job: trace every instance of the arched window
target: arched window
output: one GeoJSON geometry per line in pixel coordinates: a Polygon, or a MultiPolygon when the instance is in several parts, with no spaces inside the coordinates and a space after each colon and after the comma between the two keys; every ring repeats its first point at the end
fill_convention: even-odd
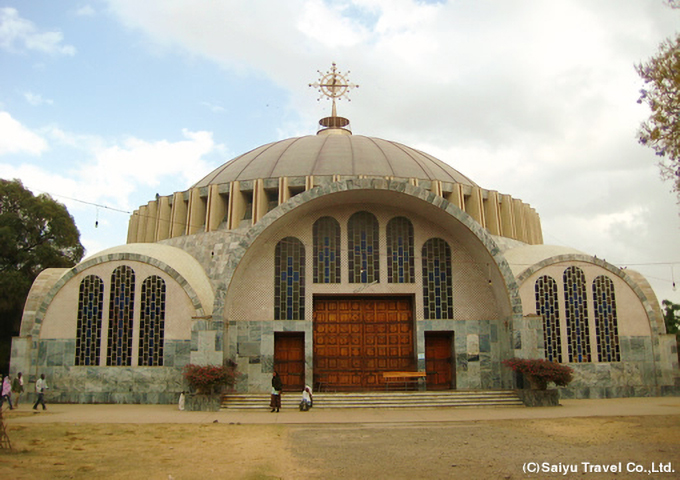
{"type": "Polygon", "coordinates": [[[425,243],[422,250],[423,290],[424,315],[425,319],[453,319],[453,313],[451,251],[447,242],[439,238],[432,238],[425,243]]]}
{"type": "Polygon", "coordinates": [[[104,285],[102,279],[94,275],[89,275],[80,282],[77,318],[75,366],[99,366],[104,293],[103,291],[104,285]]]}
{"type": "Polygon", "coordinates": [[[278,242],[275,251],[275,320],[304,320],[305,316],[305,249],[301,241],[294,237],[287,237],[278,242]]]}
{"type": "Polygon", "coordinates": [[[388,222],[386,231],[387,243],[387,257],[388,283],[412,283],[415,281],[414,268],[414,247],[413,243],[414,233],[412,224],[406,217],[395,217],[388,222]]]}
{"type": "Polygon", "coordinates": [[[107,350],[107,366],[126,366],[131,365],[134,304],[135,278],[134,272],[130,267],[120,266],[113,271],[111,278],[111,288],[109,310],[108,343],[107,350]]]}
{"type": "Polygon", "coordinates": [[[379,226],[376,217],[372,214],[368,212],[358,212],[351,216],[348,223],[349,277],[349,283],[368,283],[379,282],[379,226]]]}
{"type": "Polygon", "coordinates": [[[618,323],[615,298],[614,285],[611,279],[605,276],[598,276],[594,281],[592,286],[593,290],[593,297],[596,334],[597,338],[598,361],[603,362],[620,362],[620,352],[618,332],[618,323]]]}
{"type": "Polygon", "coordinates": [[[560,322],[557,283],[551,276],[542,276],[536,281],[535,286],[536,312],[543,317],[545,351],[547,360],[562,363],[562,358],[560,328],[560,322]]]}
{"type": "Polygon", "coordinates": [[[340,225],[336,220],[330,217],[322,217],[315,222],[313,226],[314,259],[313,272],[313,283],[339,283],[341,278],[340,275],[340,250],[341,246],[340,237],[340,225]]]}
{"type": "Polygon", "coordinates": [[[565,313],[567,329],[569,362],[591,362],[590,339],[588,321],[588,314],[586,293],[585,276],[583,272],[580,268],[572,266],[566,269],[563,275],[565,300],[566,309],[565,313]]]}
{"type": "Polygon", "coordinates": [[[142,284],[141,292],[139,350],[138,363],[139,366],[163,366],[163,353],[166,299],[166,285],[164,280],[158,276],[151,276],[146,278],[142,284]]]}

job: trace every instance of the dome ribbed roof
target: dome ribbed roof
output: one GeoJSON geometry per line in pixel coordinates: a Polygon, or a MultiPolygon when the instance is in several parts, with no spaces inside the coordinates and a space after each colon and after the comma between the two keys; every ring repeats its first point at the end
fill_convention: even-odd
{"type": "Polygon", "coordinates": [[[411,178],[475,185],[470,179],[437,158],[420,151],[398,143],[377,138],[357,135],[312,135],[292,138],[264,145],[233,159],[216,169],[194,185],[196,187],[262,178],[292,177],[313,175],[318,176],[330,175],[357,176],[361,175],[382,177],[411,178]]]}

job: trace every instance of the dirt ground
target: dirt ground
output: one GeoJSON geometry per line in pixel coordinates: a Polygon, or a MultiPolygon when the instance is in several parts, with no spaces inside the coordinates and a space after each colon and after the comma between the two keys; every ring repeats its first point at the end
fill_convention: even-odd
{"type": "Polygon", "coordinates": [[[23,423],[16,416],[7,429],[13,451],[0,450],[0,479],[196,479],[200,478],[231,479],[433,479],[612,478],[619,479],[638,478],[680,479],[680,416],[566,418],[526,420],[471,421],[430,424],[243,425],[218,423],[198,424],[105,424],[23,423]],[[608,473],[594,471],[618,466],[620,461],[622,472],[608,473]],[[577,472],[541,471],[561,468],[577,472]],[[678,472],[653,472],[669,468],[678,472]],[[524,472],[538,467],[538,473],[524,472]]]}

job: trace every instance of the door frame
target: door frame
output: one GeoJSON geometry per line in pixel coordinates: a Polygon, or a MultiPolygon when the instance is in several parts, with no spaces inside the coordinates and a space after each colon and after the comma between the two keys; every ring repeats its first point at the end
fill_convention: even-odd
{"type": "MultiPolygon", "coordinates": [[[[414,368],[417,366],[417,323],[415,317],[415,300],[414,295],[409,293],[401,294],[388,293],[386,294],[358,294],[314,294],[312,301],[313,305],[312,310],[313,314],[312,329],[312,349],[314,353],[313,367],[314,377],[317,386],[321,389],[328,389],[334,391],[353,391],[357,390],[353,388],[340,387],[340,389],[325,376],[318,371],[316,361],[316,311],[315,307],[317,301],[332,300],[339,300],[376,301],[394,299],[392,300],[404,299],[408,301],[409,305],[408,311],[410,316],[411,343],[413,351],[411,360],[414,368]]],[[[380,391],[384,390],[384,386],[381,375],[374,385],[368,386],[362,378],[362,387],[358,390],[363,391],[380,391]]],[[[393,370],[403,370],[403,368],[396,368],[393,370]]],[[[361,348],[366,348],[363,344],[361,348]]]]}
{"type": "MultiPolygon", "coordinates": [[[[431,390],[431,383],[430,376],[432,372],[428,371],[427,365],[430,360],[427,356],[428,348],[428,339],[437,338],[446,338],[446,340],[450,345],[450,356],[449,360],[450,372],[450,379],[447,380],[448,389],[456,389],[456,369],[455,346],[455,332],[452,330],[437,330],[433,331],[424,331],[425,349],[425,364],[428,377],[427,388],[431,390]]],[[[438,389],[435,385],[434,390],[438,389]]]]}
{"type": "Polygon", "coordinates": [[[273,367],[279,374],[282,378],[283,384],[283,391],[290,392],[302,392],[306,384],[305,339],[305,332],[274,332],[274,344],[273,367]],[[277,357],[277,345],[281,346],[281,342],[283,338],[288,339],[295,339],[299,342],[301,358],[296,360],[283,360],[277,357]],[[294,373],[289,376],[287,368],[282,368],[282,363],[294,363],[299,364],[296,369],[301,373],[294,373]],[[300,376],[301,383],[292,383],[288,377],[293,376],[300,376]]]}

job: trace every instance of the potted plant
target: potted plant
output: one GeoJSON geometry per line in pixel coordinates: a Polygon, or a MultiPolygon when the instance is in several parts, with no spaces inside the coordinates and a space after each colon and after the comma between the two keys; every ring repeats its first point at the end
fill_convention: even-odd
{"type": "Polygon", "coordinates": [[[189,364],[184,367],[184,376],[191,389],[198,394],[203,394],[207,395],[220,392],[221,387],[234,385],[237,373],[234,365],[230,363],[229,365],[201,365],[189,364]]]}
{"type": "Polygon", "coordinates": [[[568,366],[543,359],[523,359],[513,358],[503,361],[502,363],[513,370],[523,374],[530,384],[532,389],[542,390],[546,390],[548,383],[552,382],[557,386],[566,386],[573,380],[573,370],[568,366]]]}

